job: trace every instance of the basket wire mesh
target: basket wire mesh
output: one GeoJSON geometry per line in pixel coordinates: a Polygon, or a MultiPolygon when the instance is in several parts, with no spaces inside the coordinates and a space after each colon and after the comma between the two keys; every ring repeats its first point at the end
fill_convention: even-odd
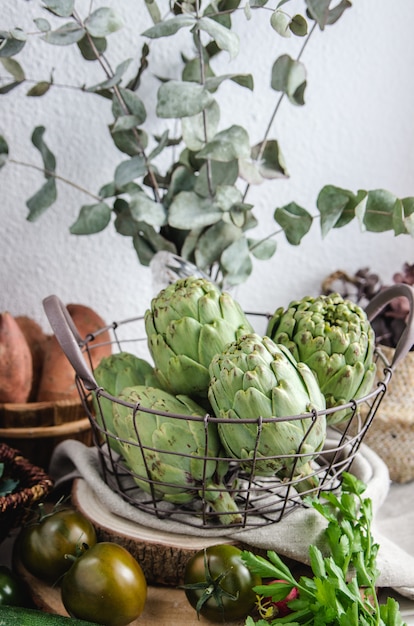
{"type": "MultiPolygon", "coordinates": [[[[103,480],[126,501],[145,512],[158,517],[182,520],[191,525],[209,527],[228,527],[224,520],[228,512],[213,510],[205,494],[206,481],[202,478],[197,489],[192,486],[188,489],[194,496],[190,504],[171,504],[158,495],[158,487],[174,490],[176,484],[152,479],[150,460],[153,453],[176,456],[177,452],[144,445],[141,440],[143,413],[154,413],[180,422],[192,420],[203,422],[205,435],[205,454],[191,458],[202,463],[204,478],[208,463],[224,461],[227,467],[222,486],[215,489],[218,498],[222,490],[229,491],[237,505],[239,520],[231,522],[231,526],[244,528],[278,522],[298,507],[307,506],[303,497],[337,489],[340,485],[342,472],[349,471],[363,439],[377,411],[392,374],[392,368],[382,353],[378,349],[375,355],[378,369],[383,372],[383,377],[371,393],[362,398],[334,408],[281,418],[254,417],[236,422],[254,425],[256,429],[256,444],[250,459],[239,460],[226,456],[208,456],[209,442],[208,424],[230,423],[231,419],[217,418],[207,413],[204,417],[191,416],[152,410],[141,405],[129,403],[111,395],[103,387],[88,391],[80,375],[76,377],[79,393],[92,427],[94,444],[98,449],[103,480]],[[257,475],[255,468],[259,459],[257,452],[264,424],[300,420],[309,419],[309,426],[298,449],[293,454],[260,457],[260,462],[266,460],[289,464],[292,470],[283,478],[257,475]],[[136,443],[116,436],[107,429],[102,404],[103,400],[129,407],[132,411],[136,443]],[[345,409],[350,413],[344,428],[329,427],[324,448],[316,459],[314,453],[304,452],[305,445],[319,418],[345,409]],[[136,474],[112,448],[113,441],[139,447],[146,469],[145,474],[136,474]],[[312,474],[305,476],[297,476],[296,465],[308,460],[312,463],[312,474]],[[98,417],[92,407],[92,393],[96,399],[94,406],[99,412],[98,417]],[[146,485],[145,491],[136,485],[146,485]]],[[[102,330],[110,330],[113,335],[113,351],[131,351],[140,353],[147,348],[142,316],[120,322],[116,322],[102,330]]],[[[99,343],[99,332],[86,338],[81,347],[90,360],[92,351],[99,343]]],[[[266,314],[250,313],[259,320],[268,319],[266,314]]],[[[179,456],[191,456],[182,451],[179,456]]]]}

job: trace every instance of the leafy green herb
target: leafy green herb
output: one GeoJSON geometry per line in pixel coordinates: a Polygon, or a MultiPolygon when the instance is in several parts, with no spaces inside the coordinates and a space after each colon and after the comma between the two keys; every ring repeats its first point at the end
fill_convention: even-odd
{"type": "Polygon", "coordinates": [[[242,557],[249,569],[263,578],[281,579],[287,582],[256,586],[254,589],[259,596],[271,596],[274,601],[282,600],[293,587],[298,588],[299,596],[287,604],[292,611],[289,615],[270,620],[260,619],[256,621],[249,615],[244,626],[272,626],[277,624],[351,626],[404,626],[397,601],[390,597],[385,604],[380,606],[376,592],[376,583],[379,573],[376,562],[379,545],[375,543],[371,532],[372,518],[372,501],[362,496],[367,486],[351,474],[344,472],[342,490],[340,496],[330,492],[321,494],[320,498],[306,498],[308,504],[312,505],[328,522],[325,534],[328,551],[327,556],[315,545],[310,545],[309,554],[313,577],[303,576],[296,580],[288,567],[274,551],[268,551],[267,559],[244,550],[242,557]]]}
{"type": "Polygon", "coordinates": [[[0,497],[8,495],[13,492],[18,485],[19,481],[11,478],[4,477],[4,470],[5,466],[4,463],[0,463],[0,497]]]}

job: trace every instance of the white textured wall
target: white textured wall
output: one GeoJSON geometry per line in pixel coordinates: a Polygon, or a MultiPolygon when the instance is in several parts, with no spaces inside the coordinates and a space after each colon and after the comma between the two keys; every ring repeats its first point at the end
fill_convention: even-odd
{"type": "MultiPolygon", "coordinates": [[[[285,100],[279,112],[272,135],[280,140],[291,177],[254,190],[248,198],[256,204],[261,236],[273,228],[273,209],[293,200],[315,213],[315,200],[320,187],[329,183],[353,190],[385,188],[401,197],[414,195],[414,78],[414,45],[412,34],[414,7],[412,0],[363,0],[347,12],[337,24],[312,38],[302,59],[309,73],[305,107],[293,107],[285,100]]],[[[40,185],[43,178],[34,171],[10,165],[0,170],[0,226],[1,230],[0,309],[32,316],[48,328],[41,304],[44,297],[55,292],[64,302],[82,302],[96,308],[109,321],[144,312],[152,293],[150,270],[139,265],[130,239],[117,235],[112,227],[97,236],[72,237],[67,230],[75,220],[81,203],[90,202],[80,193],[60,183],[58,203],[35,224],[27,223],[25,201],[40,185]]],[[[28,162],[38,158],[30,142],[31,129],[40,124],[48,128],[45,139],[58,157],[58,173],[93,191],[111,179],[114,168],[122,156],[114,149],[105,126],[111,119],[106,102],[95,96],[85,96],[73,90],[57,88],[41,99],[26,98],[24,87],[0,98],[0,129],[9,142],[12,158],[28,162]]],[[[242,305],[251,310],[268,310],[295,297],[318,291],[322,278],[338,267],[352,272],[366,265],[389,279],[404,261],[414,262],[414,239],[361,233],[356,223],[331,234],[322,243],[317,222],[300,247],[291,247],[279,236],[277,252],[271,261],[257,263],[252,277],[235,292],[242,305]]],[[[240,20],[243,52],[237,62],[240,72],[263,66],[254,97],[240,87],[225,92],[227,116],[223,114],[223,125],[235,121],[248,127],[252,140],[260,141],[276,96],[267,86],[271,63],[280,51],[294,51],[299,41],[278,39],[269,29],[253,37],[244,20],[240,20]]],[[[94,65],[82,66],[82,75],[75,64],[78,52],[37,43],[18,57],[33,80],[44,78],[55,66],[55,83],[72,84],[102,80],[94,65]],[[96,73],[84,78],[85,69],[96,73]]],[[[110,38],[109,54],[115,62],[137,54],[143,42],[139,35],[150,23],[142,2],[135,0],[107,0],[94,5],[113,5],[123,14],[127,27],[110,38]]],[[[39,0],[1,0],[0,30],[20,25],[32,30],[32,18],[41,15],[39,0]]],[[[171,39],[165,41],[157,56],[159,74],[167,74],[166,66],[175,52],[171,39]]],[[[79,0],[79,7],[90,5],[86,0],[79,0]]]]}

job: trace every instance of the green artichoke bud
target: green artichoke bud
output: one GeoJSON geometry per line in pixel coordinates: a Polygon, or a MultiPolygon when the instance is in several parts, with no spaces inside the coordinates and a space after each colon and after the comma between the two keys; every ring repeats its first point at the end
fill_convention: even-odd
{"type": "Polygon", "coordinates": [[[124,390],[120,395],[120,400],[138,406],[137,410],[118,403],[113,404],[114,426],[117,436],[125,441],[119,441],[123,456],[128,466],[134,473],[134,480],[145,492],[154,494],[156,498],[179,504],[187,504],[200,497],[210,504],[212,509],[219,514],[220,522],[226,525],[240,523],[242,519],[235,502],[220,479],[227,470],[228,462],[220,458],[221,445],[215,422],[209,421],[206,426],[205,410],[185,395],[175,396],[155,387],[135,386],[124,390]],[[198,420],[185,420],[183,416],[197,416],[204,419],[198,420]],[[140,410],[139,405],[151,411],[140,410]]]}
{"type": "MultiPolygon", "coordinates": [[[[139,385],[146,385],[153,384],[155,379],[154,368],[145,360],[127,352],[114,353],[102,359],[94,371],[94,376],[98,386],[114,397],[118,397],[124,388],[139,385]]],[[[101,428],[110,433],[115,434],[113,423],[112,401],[104,397],[93,394],[92,401],[97,422],[101,428]]],[[[122,453],[119,445],[114,438],[108,437],[109,446],[117,453],[122,453]]]]}
{"type": "MultiPolygon", "coordinates": [[[[290,303],[287,309],[278,308],[269,322],[266,333],[278,344],[282,344],[289,349],[296,359],[305,363],[311,368],[317,378],[321,390],[325,397],[327,408],[339,407],[353,399],[357,400],[371,391],[374,382],[376,367],[374,360],[375,337],[373,329],[364,311],[360,306],[338,294],[332,294],[327,296],[307,297],[290,303]]],[[[327,413],[328,424],[336,424],[350,417],[351,411],[345,409],[327,413]]]]}
{"type": "MultiPolygon", "coordinates": [[[[217,417],[233,420],[227,423],[218,422],[218,432],[226,452],[235,459],[252,459],[256,450],[257,459],[254,471],[257,475],[277,475],[281,477],[289,476],[293,473],[295,477],[307,476],[317,484],[310,462],[318,455],[326,439],[326,420],[324,414],[298,419],[263,422],[260,433],[257,419],[280,418],[303,415],[312,411],[324,411],[325,402],[314,375],[305,364],[297,362],[286,348],[277,345],[268,337],[252,333],[244,336],[227,346],[225,350],[213,358],[210,367],[211,380],[208,397],[217,417]],[[245,423],[239,421],[245,419],[253,420],[245,423]],[[297,457],[291,456],[297,454],[306,455],[297,457]]],[[[251,467],[251,463],[246,465],[247,472],[251,467]]]]}
{"type": "Polygon", "coordinates": [[[227,293],[223,292],[214,284],[203,278],[190,277],[179,280],[163,289],[151,302],[151,308],[145,313],[145,325],[149,348],[155,364],[156,374],[159,379],[161,387],[174,394],[206,397],[209,383],[209,375],[208,368],[212,357],[240,335],[253,330],[239,304],[227,293]]]}

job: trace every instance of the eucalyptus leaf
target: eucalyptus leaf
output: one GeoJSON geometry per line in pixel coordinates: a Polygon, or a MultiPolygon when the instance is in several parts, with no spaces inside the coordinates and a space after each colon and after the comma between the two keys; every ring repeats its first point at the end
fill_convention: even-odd
{"type": "Polygon", "coordinates": [[[135,220],[145,222],[151,226],[160,227],[166,223],[166,212],[164,207],[160,202],[156,202],[150,198],[143,192],[134,195],[130,201],[130,208],[131,214],[135,220]]]}
{"type": "Polygon", "coordinates": [[[116,167],[114,180],[117,187],[119,189],[123,188],[126,184],[142,176],[146,173],[146,167],[145,160],[142,156],[138,155],[133,157],[132,157],[127,161],[123,161],[116,167]]]}
{"type": "Polygon", "coordinates": [[[248,238],[248,243],[251,254],[256,258],[260,260],[269,260],[275,254],[277,247],[277,242],[273,239],[264,239],[260,240],[248,238]]]}
{"type": "Polygon", "coordinates": [[[25,74],[23,69],[19,62],[12,58],[3,57],[0,58],[0,62],[8,73],[14,78],[17,83],[25,81],[25,74]]]}
{"type": "Polygon", "coordinates": [[[134,237],[139,231],[139,225],[132,215],[130,210],[129,203],[125,200],[118,197],[114,204],[114,212],[116,213],[116,217],[114,221],[114,225],[117,232],[123,236],[127,236],[134,237]]]}
{"type": "Polygon", "coordinates": [[[194,189],[200,196],[207,197],[215,193],[219,185],[230,185],[235,184],[238,176],[238,163],[237,159],[232,161],[226,162],[213,161],[208,165],[206,164],[202,166],[195,184],[194,189]]]}
{"type": "Polygon", "coordinates": [[[216,192],[215,200],[217,204],[223,212],[229,211],[235,205],[241,204],[242,198],[242,194],[239,189],[232,185],[218,185],[216,192]]]}
{"type": "Polygon", "coordinates": [[[105,202],[100,202],[95,204],[82,206],[78,217],[74,224],[71,225],[70,230],[70,234],[81,235],[85,235],[94,234],[100,232],[106,228],[110,221],[111,215],[111,209],[105,202]]]}
{"type": "Polygon", "coordinates": [[[234,125],[229,128],[217,133],[212,141],[208,143],[198,154],[198,158],[209,158],[213,160],[226,162],[238,159],[244,159],[250,157],[250,143],[247,131],[242,126],[234,125]]]}
{"type": "Polygon", "coordinates": [[[195,263],[194,252],[199,238],[204,231],[205,233],[205,229],[201,227],[202,228],[197,228],[187,231],[184,241],[182,245],[180,253],[183,258],[191,261],[195,263]]]}
{"type": "Polygon", "coordinates": [[[17,87],[18,87],[22,84],[21,83],[17,81],[13,81],[13,82],[6,84],[0,87],[0,95],[2,94],[6,94],[8,93],[17,87]]]}
{"type": "Polygon", "coordinates": [[[202,85],[195,83],[171,80],[162,84],[158,91],[158,95],[156,111],[159,118],[180,118],[193,116],[201,112],[212,103],[213,97],[206,88],[202,85]]]}
{"type": "Polygon", "coordinates": [[[206,78],[205,83],[205,87],[210,91],[215,91],[221,84],[223,82],[227,80],[231,80],[236,83],[251,90],[254,88],[253,78],[251,74],[224,74],[226,75],[214,76],[206,78]]]}
{"type": "Polygon", "coordinates": [[[167,192],[163,199],[163,204],[167,207],[169,207],[174,197],[175,196],[182,191],[189,191],[193,190],[195,181],[195,176],[193,172],[183,165],[178,165],[172,172],[167,192]]]}
{"type": "Polygon", "coordinates": [[[245,237],[241,237],[226,248],[221,256],[220,264],[225,273],[225,280],[228,285],[237,285],[247,280],[253,270],[252,261],[250,257],[248,244],[245,237]]]}
{"type": "Polygon", "coordinates": [[[85,20],[85,25],[88,32],[94,37],[105,37],[114,32],[122,28],[123,24],[121,18],[114,9],[107,7],[100,7],[91,13],[85,20]]]}
{"type": "MultiPolygon", "coordinates": [[[[407,232],[412,236],[414,235],[414,197],[407,197],[402,199],[401,203],[402,203],[403,214],[402,218],[403,224],[407,232]]],[[[394,230],[396,231],[395,225],[394,230]]]]}
{"type": "Polygon", "coordinates": [[[212,140],[217,131],[218,126],[220,119],[220,107],[214,99],[211,103],[203,112],[191,117],[186,117],[182,119],[182,134],[185,145],[191,150],[195,152],[201,150],[207,142],[212,140]]]}
{"type": "Polygon", "coordinates": [[[68,17],[73,14],[74,6],[74,0],[43,0],[44,5],[53,13],[58,16],[63,17],[68,17]]]}
{"type": "Polygon", "coordinates": [[[257,161],[259,174],[265,179],[275,179],[286,178],[289,176],[286,167],[285,161],[278,142],[275,140],[269,140],[264,143],[263,142],[253,147],[251,151],[251,157],[253,161],[257,161]]]}
{"type": "Polygon", "coordinates": [[[219,48],[228,52],[231,58],[235,58],[239,51],[239,39],[236,33],[223,26],[218,22],[208,17],[203,17],[198,21],[197,25],[199,29],[209,34],[217,44],[219,48]]]}
{"type": "Polygon", "coordinates": [[[47,93],[51,86],[51,83],[46,81],[41,81],[33,86],[27,91],[26,95],[30,97],[38,97],[42,96],[47,93]]]}
{"type": "Polygon", "coordinates": [[[44,141],[43,138],[45,131],[45,127],[39,126],[34,129],[31,139],[33,144],[39,151],[42,157],[45,170],[45,177],[47,178],[53,174],[56,168],[56,160],[54,154],[50,150],[47,145],[44,141]]]}
{"type": "Polygon", "coordinates": [[[148,138],[145,132],[141,128],[127,131],[120,131],[112,132],[112,127],[110,127],[113,140],[116,147],[122,152],[130,156],[134,156],[142,154],[142,152],[147,146],[148,138]]]}
{"type": "Polygon", "coordinates": [[[118,117],[112,127],[112,132],[115,133],[121,131],[129,130],[137,127],[141,123],[139,118],[134,115],[124,115],[119,117],[118,117]]]}
{"type": "Polygon", "coordinates": [[[240,229],[230,223],[220,221],[206,229],[198,239],[195,251],[195,258],[197,267],[205,270],[220,260],[222,254],[226,248],[243,235],[240,229]]]}
{"type": "Polygon", "coordinates": [[[292,33],[297,36],[302,37],[306,36],[308,32],[308,25],[306,19],[302,15],[298,14],[292,18],[290,22],[289,27],[292,33]]]}
{"type": "Polygon", "coordinates": [[[106,51],[107,47],[107,41],[105,37],[93,37],[89,35],[85,35],[81,40],[77,42],[78,47],[81,53],[83,58],[88,61],[95,61],[106,51]]]}
{"type": "Polygon", "coordinates": [[[112,102],[112,112],[115,118],[125,115],[127,112],[139,119],[139,124],[143,124],[146,119],[146,111],[145,106],[141,98],[134,92],[132,90],[120,87],[119,92],[122,99],[122,103],[115,93],[112,102]]]}
{"type": "Polygon", "coordinates": [[[320,213],[321,221],[321,229],[322,237],[326,236],[330,230],[342,222],[344,224],[344,217],[347,213],[349,222],[355,215],[355,205],[364,198],[362,197],[357,201],[355,196],[350,191],[331,185],[327,185],[322,188],[318,195],[317,202],[317,206],[320,213]]]}
{"type": "Polygon", "coordinates": [[[393,229],[393,216],[398,200],[394,194],[382,189],[374,190],[368,192],[363,201],[359,203],[355,209],[355,213],[359,220],[363,228],[371,232],[383,232],[393,229]]]}
{"type": "Polygon", "coordinates": [[[9,150],[8,145],[6,139],[2,136],[0,134],[0,170],[6,163],[8,158],[9,150]]]}
{"type": "Polygon", "coordinates": [[[169,144],[169,132],[170,131],[166,130],[157,141],[158,141],[157,145],[151,152],[148,157],[149,162],[150,161],[156,158],[169,144]]]}
{"type": "Polygon", "coordinates": [[[119,84],[123,76],[127,70],[132,60],[133,59],[127,59],[118,65],[113,75],[108,79],[98,84],[88,88],[86,91],[95,92],[102,90],[109,89],[119,84]]]}
{"type": "Polygon", "coordinates": [[[182,28],[195,26],[197,22],[196,18],[187,14],[182,14],[158,23],[143,32],[142,35],[153,39],[171,36],[177,33],[182,28]]]}
{"type": "Polygon", "coordinates": [[[14,56],[20,52],[25,45],[26,41],[26,35],[23,30],[19,29],[15,29],[12,31],[0,31],[0,57],[10,57],[14,56]]]}
{"type": "Polygon", "coordinates": [[[299,245],[302,239],[309,231],[312,225],[313,219],[311,215],[304,209],[292,201],[291,203],[275,210],[274,215],[275,220],[283,229],[288,242],[292,245],[299,245]]]}
{"type": "Polygon", "coordinates": [[[277,59],[273,65],[271,76],[271,87],[275,90],[285,93],[291,102],[296,105],[303,105],[304,101],[303,96],[306,85],[306,71],[304,65],[300,62],[293,59],[288,55],[284,54],[277,59]]]}
{"type": "Polygon", "coordinates": [[[183,191],[176,195],[169,208],[168,222],[172,227],[180,229],[186,229],[203,227],[212,225],[222,219],[223,214],[219,207],[212,202],[210,198],[203,198],[192,191],[183,191]]]}
{"type": "Polygon", "coordinates": [[[133,239],[133,244],[141,264],[148,266],[155,253],[162,250],[170,251],[177,254],[177,250],[174,244],[160,234],[151,226],[140,222],[138,234],[133,239]]]}
{"type": "Polygon", "coordinates": [[[329,11],[327,22],[327,25],[332,25],[341,17],[345,10],[352,7],[352,4],[350,0],[342,0],[329,11]]]}
{"type": "Polygon", "coordinates": [[[310,14],[317,22],[322,31],[326,25],[328,21],[329,13],[329,8],[332,0],[305,0],[306,5],[310,14]]]}
{"type": "Polygon", "coordinates": [[[57,197],[56,179],[50,176],[44,184],[32,197],[27,200],[26,205],[29,210],[27,217],[28,222],[34,222],[56,201],[57,197]]]}
{"type": "Polygon", "coordinates": [[[277,33],[283,37],[287,38],[291,36],[291,33],[289,28],[290,24],[290,17],[283,11],[278,8],[272,14],[270,18],[270,23],[272,27],[277,33]]]}
{"type": "Polygon", "coordinates": [[[145,0],[145,3],[152,20],[154,24],[160,22],[161,20],[161,13],[157,4],[154,0],[145,0]]]}
{"type": "Polygon", "coordinates": [[[203,68],[201,68],[200,59],[197,57],[186,62],[182,72],[181,78],[184,81],[201,83],[203,82],[207,88],[207,79],[211,77],[215,77],[207,58],[204,62],[203,68]]]}
{"type": "Polygon", "coordinates": [[[58,29],[46,32],[41,38],[48,43],[53,45],[62,46],[70,45],[79,42],[85,34],[84,28],[73,22],[69,22],[58,28],[58,29]]]}
{"type": "Polygon", "coordinates": [[[229,218],[232,224],[241,229],[245,229],[248,221],[249,216],[253,207],[253,205],[241,202],[234,203],[230,208],[229,213],[229,218]]]}
{"type": "Polygon", "coordinates": [[[39,31],[43,32],[47,32],[51,30],[53,30],[49,21],[43,18],[36,18],[38,19],[34,19],[34,22],[39,31]]]}
{"type": "Polygon", "coordinates": [[[239,173],[240,177],[250,185],[257,185],[263,183],[264,179],[260,172],[260,168],[258,162],[248,159],[239,159],[239,173]]]}

